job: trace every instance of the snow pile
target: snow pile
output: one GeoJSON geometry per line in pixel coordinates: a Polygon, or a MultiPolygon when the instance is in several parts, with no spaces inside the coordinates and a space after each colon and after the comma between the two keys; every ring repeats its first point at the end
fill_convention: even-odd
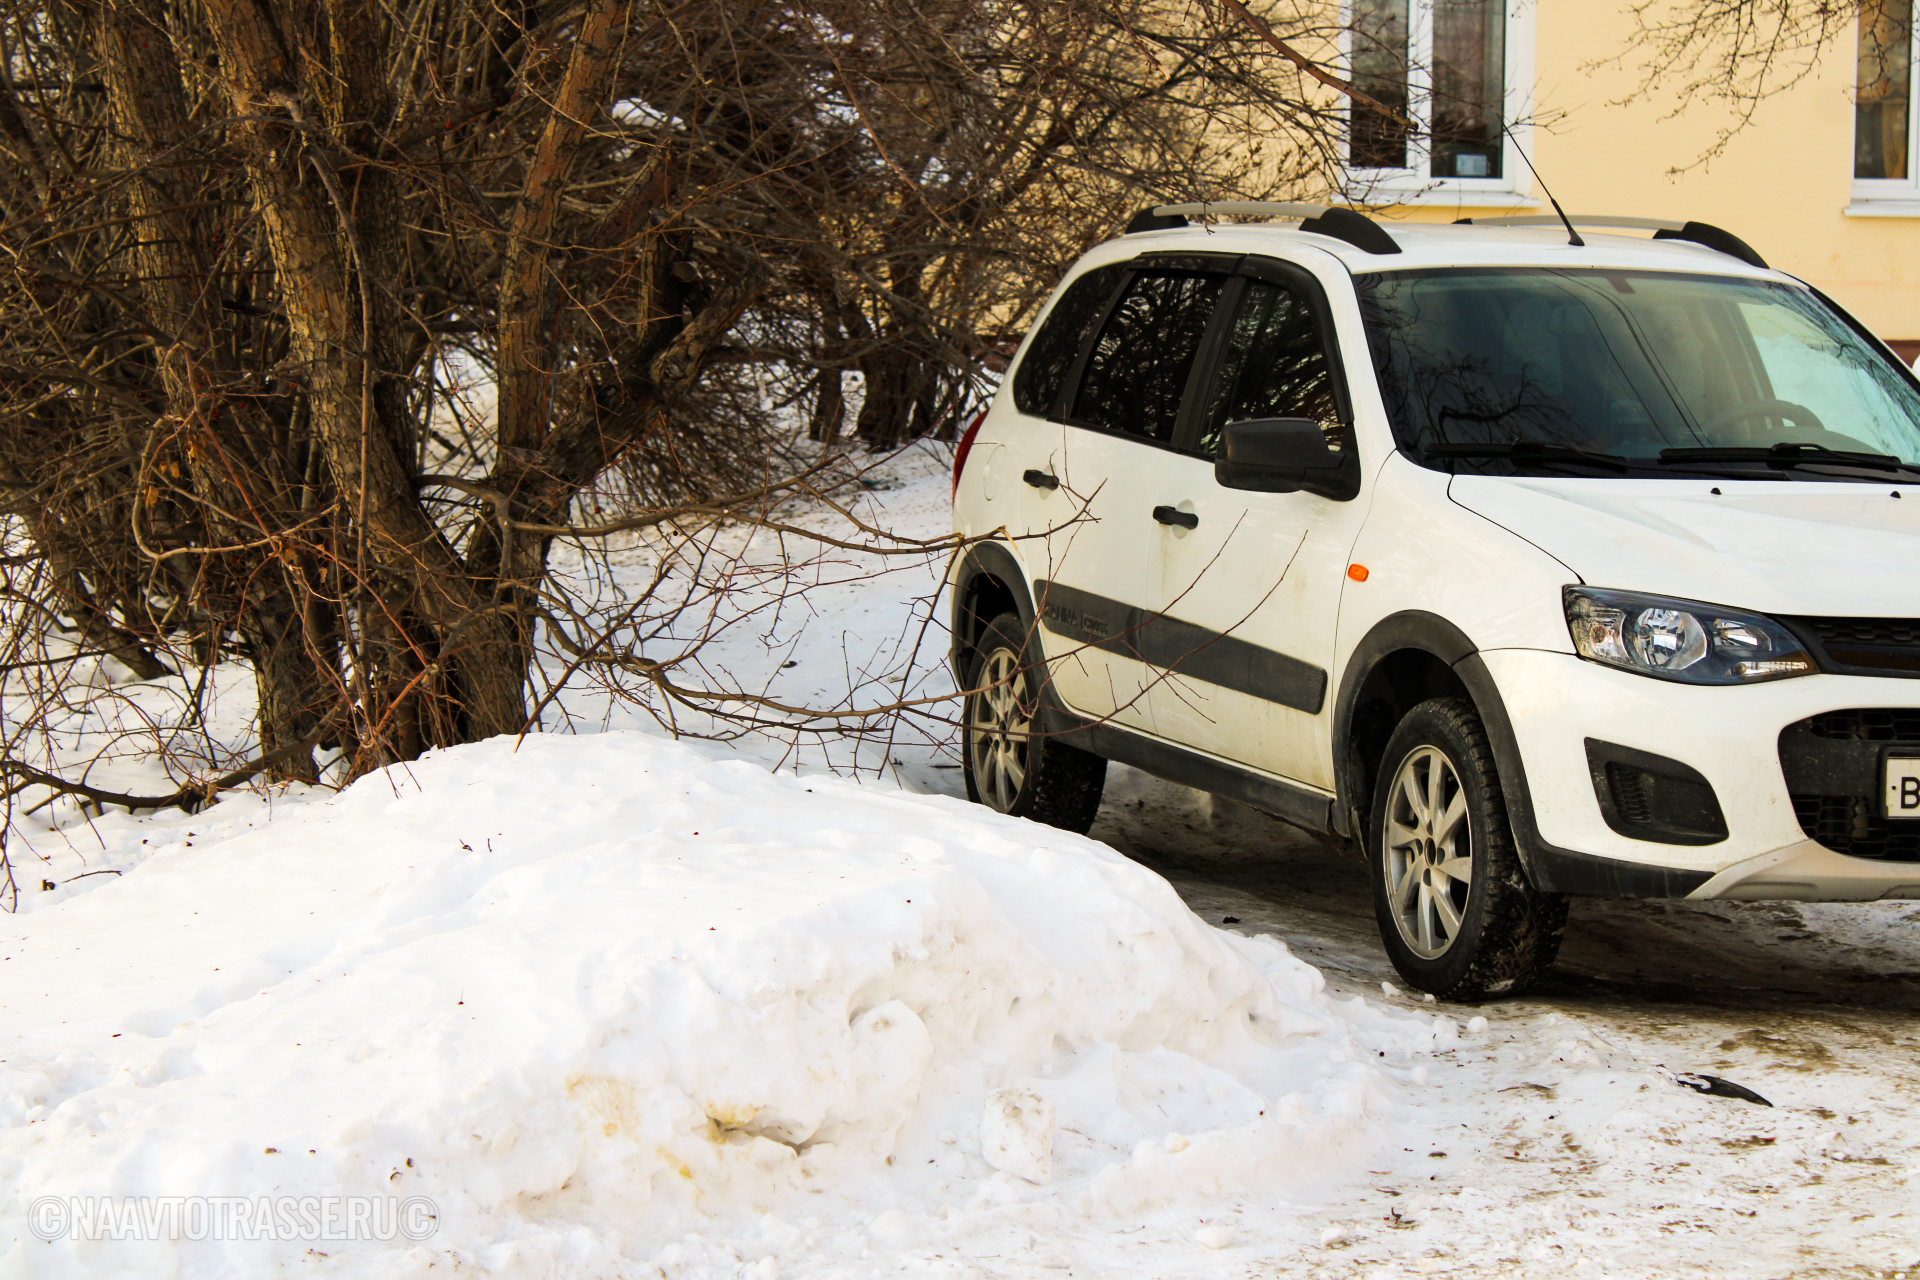
{"type": "Polygon", "coordinates": [[[783,774],[638,733],[496,741],[432,755],[320,802],[285,806],[250,832],[174,843],[103,886],[0,927],[0,1154],[9,1240],[0,1275],[78,1275],[653,1276],[873,1274],[915,1258],[935,1270],[1080,1234],[1119,1250],[1115,1227],[1184,1212],[1195,1254],[1232,1244],[1231,1208],[1324,1188],[1353,1173],[1377,1138],[1407,1055],[1453,1043],[1451,1023],[1330,1000],[1317,973],[1272,940],[1218,932],[1194,917],[1163,880],[1095,843],[939,797],[783,774]],[[33,1202],[86,1196],[423,1197],[435,1213],[426,1240],[34,1239],[33,1202]]]}

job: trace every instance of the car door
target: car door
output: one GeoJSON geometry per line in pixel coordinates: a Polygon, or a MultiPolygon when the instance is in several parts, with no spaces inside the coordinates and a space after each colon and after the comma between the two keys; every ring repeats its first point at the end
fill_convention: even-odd
{"type": "Polygon", "coordinates": [[[1070,378],[1080,366],[1082,353],[1131,270],[1127,262],[1094,267],[1069,281],[1044,314],[1011,379],[1012,414],[997,415],[973,447],[983,479],[982,489],[988,526],[1002,528],[1013,539],[1022,559],[1039,569],[1035,576],[1046,576],[1048,530],[1069,522],[1074,504],[1058,488],[1064,453],[1062,407],[1070,378]]]}
{"type": "Polygon", "coordinates": [[[1195,376],[1181,427],[1189,448],[1168,456],[1150,500],[1192,513],[1194,526],[1155,526],[1148,557],[1160,630],[1150,653],[1167,671],[1148,699],[1160,735],[1206,752],[1331,790],[1329,682],[1339,601],[1365,504],[1306,493],[1256,493],[1223,488],[1214,479],[1212,457],[1222,429],[1227,423],[1262,418],[1307,418],[1320,424],[1335,450],[1353,449],[1352,417],[1325,289],[1305,268],[1269,258],[1243,260],[1211,337],[1206,365],[1195,376]]]}
{"type": "Polygon", "coordinates": [[[1151,732],[1152,716],[1147,691],[1155,676],[1138,647],[1139,622],[1152,611],[1153,585],[1149,557],[1157,530],[1152,497],[1166,459],[1173,454],[1181,404],[1227,274],[1197,258],[1169,260],[1140,259],[1080,361],[1064,411],[1064,468],[1059,479],[1075,519],[1047,538],[1047,571],[1035,573],[1035,596],[1055,689],[1069,707],[1088,716],[1151,732]]]}

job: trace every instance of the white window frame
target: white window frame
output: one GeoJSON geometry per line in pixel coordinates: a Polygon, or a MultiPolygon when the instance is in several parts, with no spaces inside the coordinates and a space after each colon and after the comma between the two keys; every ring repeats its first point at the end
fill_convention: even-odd
{"type": "MultiPolygon", "coordinates": [[[[1916,6],[1913,17],[1917,28],[1910,36],[1909,54],[1908,179],[1869,179],[1851,178],[1851,203],[1844,211],[1846,215],[1860,217],[1920,217],[1920,6],[1916,6]]],[[[1848,139],[1850,171],[1857,144],[1857,116],[1850,124],[1848,139]]],[[[1856,26],[1854,43],[1855,57],[1854,92],[1858,93],[1858,31],[1856,26]]]]}
{"type": "MultiPolygon", "coordinates": [[[[1506,82],[1503,118],[1508,122],[1508,135],[1502,145],[1501,178],[1431,177],[1426,173],[1430,160],[1427,134],[1431,116],[1430,78],[1433,26],[1433,0],[1409,0],[1409,113],[1420,128],[1420,136],[1408,139],[1409,166],[1402,168],[1344,168],[1344,193],[1350,201],[1369,204],[1434,205],[1486,208],[1532,208],[1541,204],[1532,194],[1532,176],[1528,165],[1533,145],[1535,0],[1508,0],[1505,37],[1506,82]]],[[[1343,2],[1342,61],[1351,76],[1353,8],[1343,2]]],[[[1350,113],[1369,108],[1351,105],[1350,113]]]]}

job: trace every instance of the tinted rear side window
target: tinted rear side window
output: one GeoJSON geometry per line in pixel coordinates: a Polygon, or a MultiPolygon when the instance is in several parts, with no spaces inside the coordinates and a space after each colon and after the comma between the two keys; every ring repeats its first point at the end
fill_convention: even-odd
{"type": "Polygon", "coordinates": [[[1032,341],[1012,381],[1016,407],[1023,413],[1045,417],[1055,406],[1066,377],[1089,330],[1096,324],[1119,279],[1128,268],[1126,264],[1111,264],[1088,271],[1067,287],[1032,341]]]}
{"type": "Polygon", "coordinates": [[[1170,443],[1186,382],[1223,282],[1221,276],[1177,273],[1151,274],[1136,275],[1095,342],[1074,407],[1073,421],[1170,443]]]}

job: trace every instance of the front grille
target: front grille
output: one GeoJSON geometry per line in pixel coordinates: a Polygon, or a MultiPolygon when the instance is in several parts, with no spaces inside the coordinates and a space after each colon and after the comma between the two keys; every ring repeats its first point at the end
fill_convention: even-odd
{"type": "Polygon", "coordinates": [[[1880,742],[1920,742],[1920,709],[1869,708],[1835,711],[1816,715],[1804,722],[1812,734],[1822,738],[1880,742]]]}
{"type": "Polygon", "coordinates": [[[1787,727],[1779,737],[1779,755],[1796,817],[1806,836],[1836,852],[1858,858],[1894,861],[1920,861],[1920,821],[1888,819],[1882,815],[1880,799],[1885,744],[1920,743],[1920,708],[1858,708],[1821,713],[1787,727]]]}
{"type": "Polygon", "coordinates": [[[1796,816],[1806,835],[1832,850],[1853,857],[1894,861],[1920,861],[1920,821],[1893,821],[1877,815],[1872,798],[1796,793],[1791,796],[1796,816]]]}
{"type": "Polygon", "coordinates": [[[1782,618],[1818,658],[1823,669],[1844,674],[1920,678],[1920,618],[1833,617],[1782,618]]]}
{"type": "Polygon", "coordinates": [[[1812,617],[1803,620],[1824,643],[1899,646],[1920,646],[1920,619],[1812,617]]]}

